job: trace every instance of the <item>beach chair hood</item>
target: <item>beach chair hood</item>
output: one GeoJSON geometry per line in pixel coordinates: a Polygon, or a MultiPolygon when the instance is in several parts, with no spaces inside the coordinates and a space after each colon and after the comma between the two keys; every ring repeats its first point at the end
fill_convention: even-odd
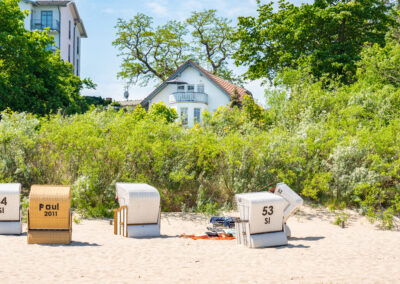
{"type": "Polygon", "coordinates": [[[139,183],[116,183],[116,188],[118,201],[121,206],[127,206],[128,210],[127,217],[127,225],[152,224],[157,224],[159,219],[160,207],[160,195],[157,189],[147,184],[139,183]]]}

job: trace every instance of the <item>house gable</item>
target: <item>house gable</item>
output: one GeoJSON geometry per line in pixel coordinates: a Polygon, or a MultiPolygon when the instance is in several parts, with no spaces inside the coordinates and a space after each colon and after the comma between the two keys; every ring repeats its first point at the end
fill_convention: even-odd
{"type": "MultiPolygon", "coordinates": [[[[166,81],[161,84],[145,98],[142,102],[142,106],[147,107],[153,98],[168,86],[168,81],[173,80],[180,76],[188,67],[192,67],[196,70],[205,78],[231,100],[232,93],[229,93],[229,89],[226,88],[226,85],[235,86],[238,90],[247,92],[246,90],[238,86],[236,86],[212,74],[190,60],[188,60],[177,69],[166,81]]],[[[187,82],[190,83],[192,82],[187,82]]]]}

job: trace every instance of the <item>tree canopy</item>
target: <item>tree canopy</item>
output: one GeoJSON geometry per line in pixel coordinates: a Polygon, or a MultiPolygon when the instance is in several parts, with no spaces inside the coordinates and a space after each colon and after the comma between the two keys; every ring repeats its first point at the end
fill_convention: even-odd
{"type": "Polygon", "coordinates": [[[138,83],[142,85],[146,85],[151,80],[156,78],[163,81],[183,62],[189,58],[188,50],[190,45],[183,39],[188,32],[184,24],[176,21],[170,21],[163,26],[153,27],[153,22],[152,18],[139,12],[134,18],[128,21],[119,18],[116,28],[118,29],[117,35],[118,37],[112,44],[118,47],[121,52],[119,56],[123,56],[122,69],[117,76],[127,79],[134,84],[138,83]]]}
{"type": "Polygon", "coordinates": [[[95,87],[91,80],[82,80],[73,74],[72,65],[61,60],[59,54],[49,50],[48,46],[54,46],[53,38],[45,31],[28,31],[24,29],[24,22],[25,12],[21,12],[17,0],[0,0],[0,111],[9,108],[15,111],[25,111],[41,115],[56,112],[61,109],[67,113],[81,112],[87,110],[87,105],[80,95],[80,91],[85,87],[95,87]]]}
{"type": "Polygon", "coordinates": [[[232,81],[237,81],[239,80],[227,66],[229,60],[237,48],[237,44],[232,40],[233,35],[237,29],[231,25],[231,21],[226,18],[216,16],[216,10],[207,10],[200,12],[193,12],[191,16],[186,21],[192,30],[193,44],[193,53],[196,54],[201,63],[209,68],[213,74],[232,81]]]}
{"type": "Polygon", "coordinates": [[[296,6],[284,0],[280,0],[278,10],[274,11],[272,2],[258,5],[258,17],[239,17],[237,38],[240,42],[240,47],[234,56],[236,64],[248,66],[246,76],[250,79],[266,79],[273,80],[277,73],[281,72],[288,68],[294,69],[305,68],[317,79],[326,75],[332,78],[338,78],[345,83],[349,83],[353,81],[356,70],[356,62],[360,60],[360,52],[365,44],[377,44],[384,47],[385,41],[385,35],[390,28],[396,25],[392,4],[383,0],[361,0],[357,1],[337,0],[317,0],[312,4],[304,4],[296,6]]]}
{"type": "Polygon", "coordinates": [[[185,22],[175,21],[168,21],[164,26],[154,26],[152,17],[139,13],[130,20],[119,19],[116,26],[117,32],[117,37],[113,45],[119,48],[122,59],[121,71],[117,75],[132,84],[146,85],[151,81],[164,81],[182,64],[189,59],[197,61],[213,73],[231,81],[237,81],[232,72],[227,65],[235,49],[235,43],[231,40],[235,29],[227,18],[218,17],[215,10],[206,10],[201,12],[194,12],[185,22]]]}

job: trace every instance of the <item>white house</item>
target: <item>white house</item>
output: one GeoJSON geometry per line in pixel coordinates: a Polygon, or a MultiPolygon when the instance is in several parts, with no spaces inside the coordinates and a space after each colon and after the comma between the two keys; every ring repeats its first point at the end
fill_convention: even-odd
{"type": "Polygon", "coordinates": [[[29,15],[25,18],[25,29],[30,30],[43,30],[46,28],[50,28],[50,34],[54,36],[55,46],[50,48],[56,48],[60,50],[60,57],[65,61],[72,63],[74,67],[74,74],[80,76],[81,50],[81,38],[87,38],[87,34],[82,20],[79,15],[77,7],[74,1],[63,1],[59,0],[49,1],[42,1],[24,0],[19,2],[19,6],[21,10],[26,10],[30,11],[29,15]]]}
{"type": "Polygon", "coordinates": [[[194,126],[197,122],[201,122],[201,113],[206,110],[213,113],[221,106],[225,106],[229,104],[234,96],[237,95],[240,102],[246,94],[252,96],[250,92],[243,88],[216,76],[206,70],[191,60],[189,60],[182,65],[164,82],[153,91],[142,101],[141,105],[147,109],[154,103],[162,102],[168,106],[174,108],[177,112],[183,124],[190,127],[194,126]]]}

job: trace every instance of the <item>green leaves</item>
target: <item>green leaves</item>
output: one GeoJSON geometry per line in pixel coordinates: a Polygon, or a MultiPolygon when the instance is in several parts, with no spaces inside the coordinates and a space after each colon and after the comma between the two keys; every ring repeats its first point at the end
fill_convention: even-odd
{"type": "Polygon", "coordinates": [[[154,27],[151,17],[139,13],[130,21],[119,19],[116,26],[117,30],[117,38],[113,43],[114,46],[118,47],[121,52],[120,54],[123,58],[122,69],[118,76],[122,78],[126,78],[133,84],[139,83],[145,86],[151,80],[156,78],[160,80],[165,81],[172,73],[176,68],[189,58],[188,52],[189,46],[184,38],[188,32],[184,24],[176,21],[169,21],[164,26],[154,27]]]}
{"type": "Polygon", "coordinates": [[[339,78],[342,83],[352,83],[355,78],[356,64],[360,59],[360,53],[364,45],[374,43],[384,47],[386,31],[397,25],[393,16],[392,5],[380,0],[346,1],[337,1],[319,0],[312,4],[303,4],[298,7],[285,1],[280,0],[278,12],[273,11],[272,3],[259,5],[258,12],[258,17],[239,17],[237,39],[240,43],[239,50],[235,53],[234,58],[237,65],[244,65],[248,67],[246,77],[250,79],[267,79],[271,81],[287,68],[298,69],[305,64],[308,70],[316,79],[326,76],[330,78],[339,78]]]}
{"type": "Polygon", "coordinates": [[[19,10],[18,1],[10,0],[0,0],[0,110],[10,108],[15,111],[26,111],[42,115],[50,113],[55,113],[60,109],[67,113],[84,112],[88,107],[80,95],[80,91],[85,87],[93,88],[94,84],[88,79],[82,80],[78,77],[73,75],[72,65],[61,60],[58,53],[46,50],[48,46],[54,45],[53,38],[45,31],[26,31],[23,24],[24,13],[19,10]]]}
{"type": "Polygon", "coordinates": [[[112,44],[119,49],[123,61],[118,76],[127,80],[129,84],[147,85],[151,81],[164,81],[182,64],[189,59],[193,60],[210,69],[212,73],[231,81],[241,81],[233,75],[232,71],[227,67],[236,46],[231,37],[235,30],[228,19],[217,17],[215,10],[208,10],[201,12],[194,12],[184,23],[175,20],[169,21],[164,25],[155,27],[152,18],[144,14],[138,13],[130,21],[119,19],[116,26],[117,32],[117,38],[112,44]]]}
{"type": "Polygon", "coordinates": [[[213,73],[232,82],[244,82],[239,78],[235,77],[231,70],[228,67],[228,63],[237,48],[237,44],[233,39],[236,28],[231,25],[231,21],[226,18],[216,16],[216,10],[205,10],[201,12],[192,12],[191,17],[186,20],[187,23],[191,29],[193,54],[197,55],[199,61],[213,73]]]}

